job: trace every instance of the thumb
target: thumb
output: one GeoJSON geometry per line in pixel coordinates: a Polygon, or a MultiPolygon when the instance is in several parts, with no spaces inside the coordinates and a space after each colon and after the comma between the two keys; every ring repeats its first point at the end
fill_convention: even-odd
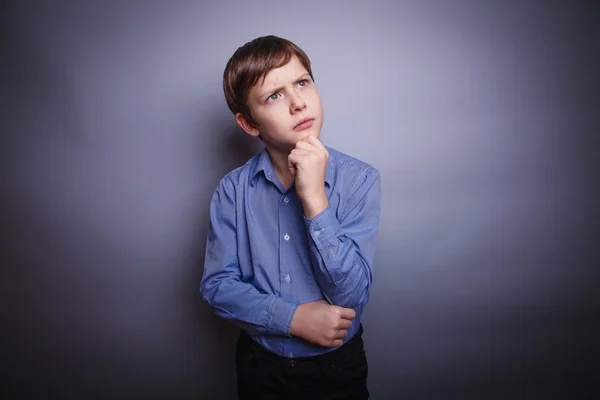
{"type": "Polygon", "coordinates": [[[291,173],[295,178],[296,174],[297,169],[295,165],[288,160],[288,168],[291,173]]]}
{"type": "Polygon", "coordinates": [[[351,320],[355,318],[356,317],[356,313],[353,309],[340,307],[340,316],[345,319],[351,320]]]}

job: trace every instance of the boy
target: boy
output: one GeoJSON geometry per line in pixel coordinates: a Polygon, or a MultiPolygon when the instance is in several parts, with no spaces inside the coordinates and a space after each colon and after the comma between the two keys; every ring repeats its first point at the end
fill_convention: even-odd
{"type": "Polygon", "coordinates": [[[380,215],[380,174],[372,166],[323,145],[319,139],[323,118],[321,101],[314,82],[309,57],[292,42],[275,36],[264,36],[256,39],[237,49],[226,65],[223,84],[227,103],[241,128],[248,134],[260,138],[266,147],[262,152],[224,177],[215,191],[210,206],[210,224],[207,241],[204,273],[200,287],[204,299],[218,316],[234,321],[241,329],[236,348],[236,363],[239,399],[366,399],[370,396],[366,386],[368,370],[362,339],[361,313],[369,299],[375,243],[380,215]]]}

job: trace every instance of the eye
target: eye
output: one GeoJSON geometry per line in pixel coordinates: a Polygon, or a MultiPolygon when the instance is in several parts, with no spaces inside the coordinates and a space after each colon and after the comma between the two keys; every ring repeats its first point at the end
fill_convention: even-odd
{"type": "Polygon", "coordinates": [[[306,78],[301,80],[298,83],[298,85],[302,87],[306,86],[310,83],[309,79],[306,78]]]}
{"type": "Polygon", "coordinates": [[[266,100],[267,102],[271,102],[277,100],[279,98],[280,94],[277,92],[269,96],[266,100]]]}

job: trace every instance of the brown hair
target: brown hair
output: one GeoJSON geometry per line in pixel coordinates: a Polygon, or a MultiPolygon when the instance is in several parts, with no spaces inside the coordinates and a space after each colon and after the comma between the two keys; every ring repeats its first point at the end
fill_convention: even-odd
{"type": "Polygon", "coordinates": [[[281,67],[288,63],[293,56],[297,57],[313,79],[310,60],[304,51],[290,41],[273,35],[269,35],[255,39],[238,48],[228,62],[224,71],[223,80],[223,88],[228,107],[234,114],[241,113],[253,126],[258,127],[258,123],[253,119],[247,103],[248,92],[260,79],[264,80],[267,73],[273,69],[281,67]]]}

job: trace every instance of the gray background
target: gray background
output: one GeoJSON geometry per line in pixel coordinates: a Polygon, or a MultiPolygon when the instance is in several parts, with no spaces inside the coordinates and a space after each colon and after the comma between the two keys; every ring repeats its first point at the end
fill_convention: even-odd
{"type": "Polygon", "coordinates": [[[591,2],[498,1],[380,2],[235,2],[132,1],[128,2],[22,1],[3,4],[1,21],[1,202],[2,390],[46,397],[86,396],[230,399],[235,397],[234,344],[238,329],[212,315],[199,294],[210,198],[219,178],[260,150],[260,144],[241,133],[225,104],[221,83],[225,63],[238,46],[260,35],[276,34],[293,40],[310,55],[325,111],[323,142],[375,165],[383,175],[382,217],[371,299],[363,318],[372,398],[448,399],[587,398],[599,376],[596,320],[599,314],[594,270],[599,251],[592,235],[597,232],[599,215],[592,183],[598,142],[594,121],[598,13],[591,2]]]}

